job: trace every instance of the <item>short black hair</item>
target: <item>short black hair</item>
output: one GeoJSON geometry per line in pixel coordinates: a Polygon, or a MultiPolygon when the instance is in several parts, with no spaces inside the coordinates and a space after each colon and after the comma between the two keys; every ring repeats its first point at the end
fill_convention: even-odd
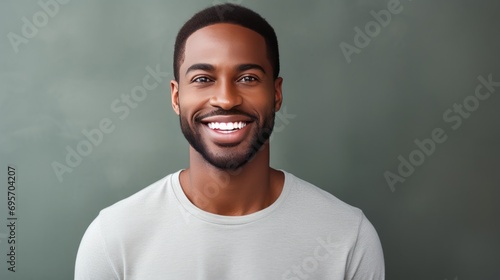
{"type": "Polygon", "coordinates": [[[273,68],[273,76],[275,80],[278,77],[280,68],[279,63],[279,54],[277,37],[274,30],[268,22],[261,16],[257,13],[249,9],[239,5],[228,3],[209,7],[197,13],[184,24],[179,31],[176,38],[175,44],[173,61],[174,75],[175,80],[179,82],[179,69],[181,64],[184,59],[184,54],[186,41],[189,36],[196,31],[202,28],[213,24],[222,23],[230,23],[242,26],[258,33],[265,38],[268,58],[273,68]]]}

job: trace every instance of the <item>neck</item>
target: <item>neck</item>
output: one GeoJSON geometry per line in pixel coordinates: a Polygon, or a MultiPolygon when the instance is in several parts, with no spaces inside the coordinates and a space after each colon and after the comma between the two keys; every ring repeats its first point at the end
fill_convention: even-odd
{"type": "Polygon", "coordinates": [[[183,191],[192,203],[202,210],[215,214],[231,216],[247,215],[256,212],[265,208],[272,204],[279,196],[283,187],[284,177],[282,172],[270,168],[269,163],[269,143],[267,142],[259,152],[255,155],[253,159],[237,170],[222,170],[217,168],[206,162],[200,154],[190,146],[190,167],[180,173],[180,180],[183,191]]]}

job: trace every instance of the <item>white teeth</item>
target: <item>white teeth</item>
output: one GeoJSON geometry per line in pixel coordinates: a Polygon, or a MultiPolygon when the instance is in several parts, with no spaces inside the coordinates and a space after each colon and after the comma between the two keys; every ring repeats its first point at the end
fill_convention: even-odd
{"type": "Polygon", "coordinates": [[[240,129],[246,126],[246,123],[244,122],[232,122],[226,123],[220,122],[222,123],[216,122],[212,122],[208,123],[209,128],[213,129],[226,130],[240,129]]]}

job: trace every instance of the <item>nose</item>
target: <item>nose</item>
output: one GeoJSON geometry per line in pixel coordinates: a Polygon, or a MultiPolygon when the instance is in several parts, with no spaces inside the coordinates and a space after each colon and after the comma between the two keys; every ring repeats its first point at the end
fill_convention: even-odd
{"type": "Polygon", "coordinates": [[[221,109],[228,110],[242,104],[242,98],[238,91],[236,85],[229,79],[220,79],[216,82],[217,86],[214,89],[214,91],[210,99],[210,105],[221,108],[221,109]]]}

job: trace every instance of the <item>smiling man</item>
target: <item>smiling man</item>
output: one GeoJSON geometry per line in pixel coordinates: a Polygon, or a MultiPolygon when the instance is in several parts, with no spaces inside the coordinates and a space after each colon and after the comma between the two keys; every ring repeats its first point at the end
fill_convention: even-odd
{"type": "Polygon", "coordinates": [[[181,129],[189,144],[189,167],[168,175],[134,195],[102,210],[86,231],[79,248],[75,271],[75,279],[340,279],[384,280],[384,264],[381,246],[376,231],[360,210],[348,205],[321,189],[285,171],[271,168],[269,164],[269,138],[273,130],[275,113],[281,108],[283,79],[279,75],[279,56],[277,39],[273,28],[258,14],[241,6],[226,4],[208,8],[198,13],[185,23],[177,35],[174,54],[174,79],[171,83],[171,101],[174,111],[179,115],[181,129]]]}

